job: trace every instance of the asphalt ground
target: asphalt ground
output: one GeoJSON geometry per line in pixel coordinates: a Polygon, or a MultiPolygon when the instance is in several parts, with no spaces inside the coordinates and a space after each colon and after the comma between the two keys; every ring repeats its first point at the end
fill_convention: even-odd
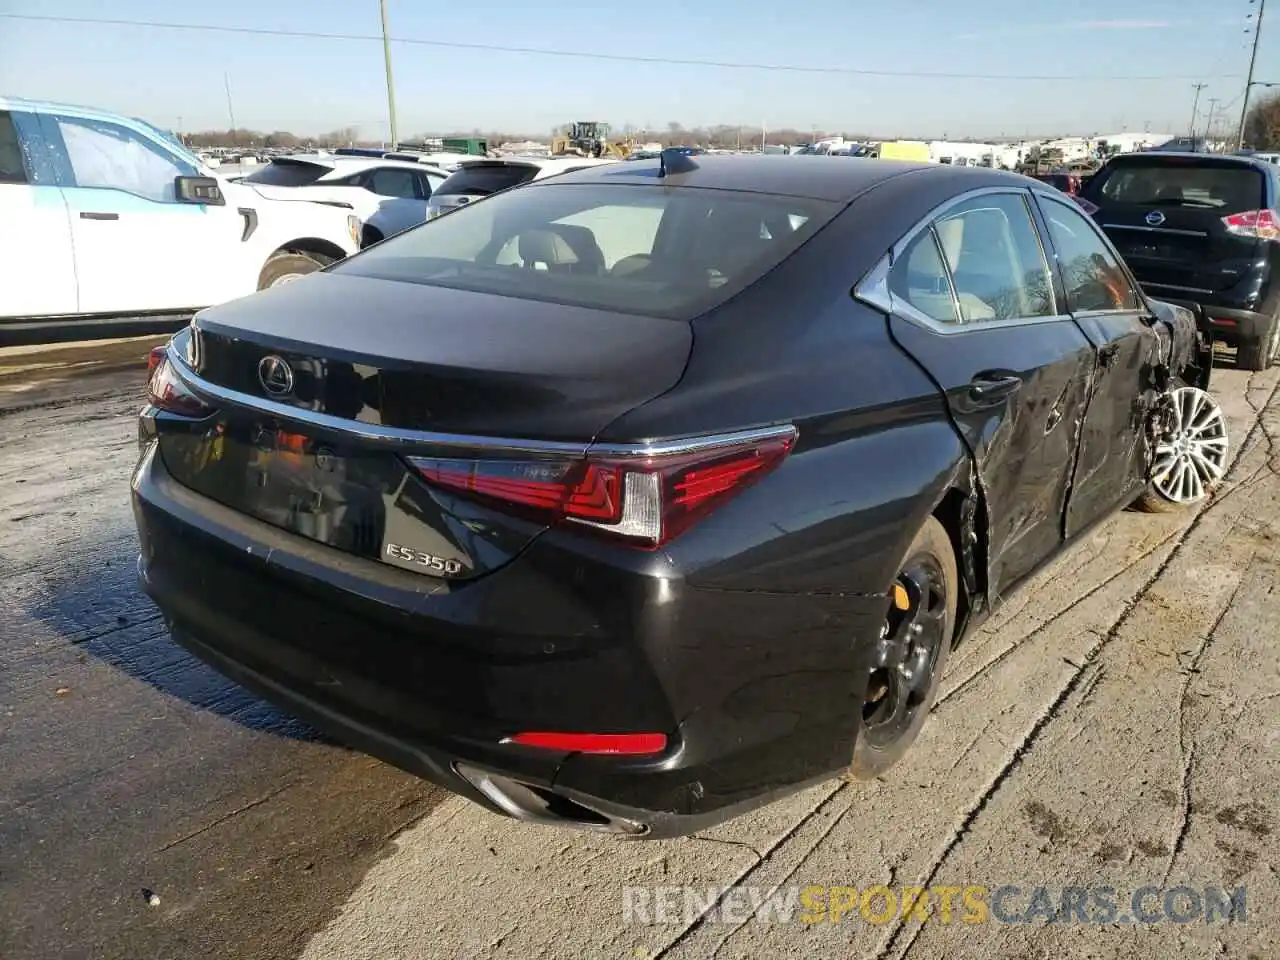
{"type": "Polygon", "coordinates": [[[0,352],[0,893],[0,957],[393,960],[446,957],[703,958],[1061,958],[1280,957],[1280,614],[1276,607],[1280,526],[1280,372],[1215,371],[1236,458],[1227,483],[1199,510],[1156,516],[1123,512],[1071,549],[952,655],[939,704],[912,753],[879,781],[833,781],[689,840],[631,843],[505,821],[373,760],[328,742],[222,679],[175,648],[135,582],[136,543],[127,492],[149,339],[0,352]],[[1232,920],[1205,917],[1217,891],[1231,898],[1232,920]],[[903,919],[908,887],[923,888],[926,905],[903,919]],[[1087,910],[1063,901],[1083,889],[1087,910]]]}

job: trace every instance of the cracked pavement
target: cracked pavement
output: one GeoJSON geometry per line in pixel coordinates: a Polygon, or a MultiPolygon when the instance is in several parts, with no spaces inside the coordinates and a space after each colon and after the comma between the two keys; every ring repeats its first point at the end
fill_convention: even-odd
{"type": "Polygon", "coordinates": [[[133,584],[133,534],[126,495],[138,377],[108,372],[13,393],[0,362],[0,491],[0,602],[0,819],[0,957],[186,956],[382,960],[429,958],[875,958],[1269,958],[1280,956],[1280,616],[1272,595],[1280,585],[1280,372],[1214,371],[1236,459],[1225,486],[1200,510],[1158,515],[1123,513],[1096,529],[1020,592],[951,657],[939,702],[919,741],[903,762],[875,782],[832,781],[688,840],[633,843],[506,821],[330,743],[237,690],[174,648],[133,584]],[[852,912],[839,923],[761,922],[751,916],[624,923],[623,887],[690,885],[766,892],[778,886],[1113,886],[1121,898],[1140,886],[1247,887],[1247,923],[1138,924],[869,922],[852,912]]]}

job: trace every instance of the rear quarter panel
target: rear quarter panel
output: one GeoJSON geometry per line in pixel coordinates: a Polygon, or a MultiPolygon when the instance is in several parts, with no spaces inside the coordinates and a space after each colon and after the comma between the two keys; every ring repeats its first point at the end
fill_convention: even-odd
{"type": "Polygon", "coordinates": [[[606,431],[606,438],[702,434],[781,422],[794,422],[800,430],[796,450],[777,470],[726,504],[665,548],[669,559],[693,586],[729,590],[844,595],[879,595],[887,589],[913,536],[949,488],[967,476],[968,454],[952,424],[943,399],[918,367],[887,336],[885,318],[844,295],[809,315],[788,307],[783,298],[772,304],[760,303],[756,318],[726,316],[696,326],[694,352],[684,378],[677,388],[620,419],[606,431]]]}

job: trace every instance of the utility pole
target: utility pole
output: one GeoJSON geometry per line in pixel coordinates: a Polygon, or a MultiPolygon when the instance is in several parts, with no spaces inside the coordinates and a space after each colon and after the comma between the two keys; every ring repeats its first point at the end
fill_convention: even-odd
{"type": "Polygon", "coordinates": [[[1237,149],[1242,149],[1244,144],[1245,130],[1249,106],[1249,96],[1252,86],[1264,14],[1265,0],[1258,0],[1258,10],[1257,19],[1255,23],[1253,40],[1237,135],[1237,149]]]}
{"type": "Polygon", "coordinates": [[[388,103],[389,115],[389,129],[391,146],[393,150],[398,148],[397,124],[392,69],[391,54],[387,15],[386,0],[380,0],[381,17],[388,103]]]}
{"type": "Polygon", "coordinates": [[[229,82],[229,74],[224,71],[224,85],[226,93],[231,129],[232,137],[233,141],[236,128],[236,124],[232,102],[231,90],[229,82]]]}
{"type": "Polygon", "coordinates": [[[1193,84],[1194,92],[1193,107],[1189,132],[1189,136],[1194,140],[1199,98],[1202,90],[1208,85],[1202,82],[1193,84]]]}
{"type": "Polygon", "coordinates": [[[1208,102],[1209,106],[1207,114],[1205,130],[1205,140],[1209,142],[1212,138],[1212,132],[1215,115],[1217,111],[1217,105],[1221,100],[1218,98],[1209,98],[1208,102]]]}

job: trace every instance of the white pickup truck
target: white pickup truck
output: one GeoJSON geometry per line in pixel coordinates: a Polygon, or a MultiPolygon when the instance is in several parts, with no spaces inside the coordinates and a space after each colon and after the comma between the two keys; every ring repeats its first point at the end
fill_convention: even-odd
{"type": "Polygon", "coordinates": [[[265,196],[251,185],[219,178],[175,138],[143,121],[92,109],[0,97],[0,336],[0,344],[35,339],[45,330],[121,331],[147,326],[158,315],[175,315],[240,297],[314,271],[358,250],[362,223],[346,206],[265,196]]]}

